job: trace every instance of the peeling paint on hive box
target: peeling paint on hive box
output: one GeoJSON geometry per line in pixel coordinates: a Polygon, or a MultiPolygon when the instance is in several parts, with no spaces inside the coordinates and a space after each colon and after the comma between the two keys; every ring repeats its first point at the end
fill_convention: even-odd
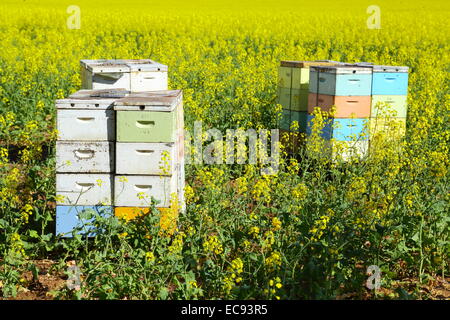
{"type": "Polygon", "coordinates": [[[114,171],[114,143],[106,141],[93,142],[79,141],[56,141],[56,170],[60,173],[106,173],[114,171]]]}
{"type": "Polygon", "coordinates": [[[168,81],[167,74],[168,67],[149,59],[124,59],[108,60],[103,59],[99,60],[80,60],[83,89],[95,89],[124,88],[133,92],[140,91],[167,90],[168,81]]]}

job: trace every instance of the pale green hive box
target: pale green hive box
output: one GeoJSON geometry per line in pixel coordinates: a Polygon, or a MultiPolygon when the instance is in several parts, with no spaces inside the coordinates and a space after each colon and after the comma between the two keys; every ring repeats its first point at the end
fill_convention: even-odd
{"type": "Polygon", "coordinates": [[[116,129],[118,142],[175,142],[177,138],[176,136],[177,130],[177,108],[181,107],[182,99],[182,94],[181,90],[165,90],[161,91],[157,91],[134,93],[126,97],[117,100],[114,104],[114,110],[116,110],[117,127],[116,129]]]}
{"type": "Polygon", "coordinates": [[[401,118],[406,118],[407,114],[407,95],[372,95],[371,108],[371,117],[383,116],[384,112],[388,111],[387,109],[391,110],[395,113],[394,117],[401,118]]]}
{"type": "Polygon", "coordinates": [[[312,61],[290,61],[282,60],[280,64],[278,71],[278,86],[284,88],[300,89],[300,90],[308,92],[309,88],[309,68],[311,65],[318,66],[334,65],[339,64],[339,62],[326,60],[312,61]]]}

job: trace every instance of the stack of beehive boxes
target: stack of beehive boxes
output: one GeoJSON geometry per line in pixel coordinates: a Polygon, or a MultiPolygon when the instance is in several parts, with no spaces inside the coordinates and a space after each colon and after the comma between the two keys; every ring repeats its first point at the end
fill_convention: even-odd
{"type": "Polygon", "coordinates": [[[117,122],[116,167],[114,187],[115,211],[118,216],[127,216],[134,215],[137,210],[146,211],[150,204],[151,196],[160,202],[155,205],[159,208],[167,208],[184,202],[183,194],[184,184],[184,140],[182,132],[183,124],[183,115],[182,94],[180,90],[145,92],[131,95],[117,100],[114,104],[117,122]]]}
{"type": "Polygon", "coordinates": [[[112,212],[113,199],[112,194],[115,151],[115,117],[113,106],[116,97],[128,93],[123,90],[108,92],[104,90],[93,91],[89,90],[82,90],[72,95],[67,99],[57,100],[56,104],[57,110],[57,128],[59,132],[59,139],[56,143],[56,186],[57,196],[56,219],[56,234],[65,234],[69,233],[84,220],[82,214],[90,209],[95,210],[101,214],[108,214],[112,212]]]}
{"type": "Polygon", "coordinates": [[[324,67],[320,66],[312,66],[310,72],[310,78],[308,110],[307,134],[310,134],[313,129],[314,108],[319,106],[322,111],[330,112],[332,107],[336,108],[329,114],[329,118],[321,133],[322,137],[329,142],[329,147],[334,150],[331,140],[337,144],[341,145],[344,150],[350,149],[360,154],[366,154],[368,147],[369,135],[367,131],[367,125],[371,112],[372,72],[371,67],[346,65],[324,67]]]}
{"type": "Polygon", "coordinates": [[[278,103],[283,106],[280,128],[283,131],[291,131],[292,122],[296,121],[298,125],[295,132],[306,132],[307,115],[308,107],[308,101],[310,77],[310,66],[326,66],[339,64],[339,62],[327,60],[321,60],[317,61],[281,61],[278,71],[278,103]]]}
{"type": "MultiPolygon", "coordinates": [[[[56,233],[71,236],[72,229],[89,221],[89,214],[81,214],[91,208],[102,214],[109,214],[114,210],[117,216],[133,216],[151,206],[151,197],[159,202],[155,205],[161,210],[161,222],[167,214],[178,213],[179,208],[184,209],[184,129],[182,95],[180,90],[167,91],[167,67],[150,60],[81,60],[81,71],[84,88],[67,99],[57,100],[57,123],[59,134],[56,151],[57,157],[57,192],[56,233]]],[[[166,221],[165,225],[171,227],[173,221],[166,221]]]]}
{"type": "Polygon", "coordinates": [[[298,152],[298,148],[304,144],[307,125],[310,66],[317,65],[327,66],[339,64],[339,62],[328,60],[319,60],[317,61],[281,61],[278,71],[278,102],[282,107],[282,111],[280,125],[280,135],[282,143],[286,146],[286,151],[290,153],[298,152]]]}
{"type": "Polygon", "coordinates": [[[408,74],[409,68],[404,66],[391,66],[373,65],[371,67],[373,71],[371,104],[370,127],[370,137],[375,138],[378,133],[382,133],[385,137],[394,139],[404,136],[406,129],[407,103],[408,79],[408,74]]]}
{"type": "MultiPolygon", "coordinates": [[[[354,64],[331,61],[282,61],[279,70],[279,79],[278,98],[283,107],[283,111],[280,126],[281,132],[288,131],[293,132],[291,125],[293,121],[298,121],[298,129],[294,131],[311,135],[314,124],[314,108],[319,107],[321,111],[329,112],[333,106],[334,112],[325,121],[325,125],[318,134],[327,141],[325,153],[331,152],[332,157],[336,156],[335,150],[340,150],[342,158],[346,159],[352,154],[363,155],[367,153],[369,146],[376,135],[380,132],[397,137],[404,135],[406,126],[408,75],[408,67],[386,66],[374,65],[368,61],[354,64]],[[392,113],[380,112],[387,106],[394,111],[392,113]],[[306,104],[304,91],[308,87],[308,93],[306,104]],[[394,122],[396,132],[392,132],[392,122],[394,122]],[[340,148],[333,148],[338,144],[340,148]]],[[[294,143],[301,144],[304,142],[298,139],[294,143]]]]}

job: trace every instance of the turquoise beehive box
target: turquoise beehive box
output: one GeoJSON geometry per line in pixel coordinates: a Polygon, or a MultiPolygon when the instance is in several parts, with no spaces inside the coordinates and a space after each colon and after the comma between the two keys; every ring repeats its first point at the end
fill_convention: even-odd
{"type": "MultiPolygon", "coordinates": [[[[324,126],[325,127],[321,128],[321,132],[320,136],[326,140],[334,139],[338,141],[347,141],[358,140],[363,141],[368,140],[368,132],[367,119],[357,118],[327,118],[324,126]]],[[[314,115],[307,115],[307,126],[306,131],[307,135],[311,135],[313,123],[314,115]]]]}
{"type": "Polygon", "coordinates": [[[343,65],[339,66],[310,66],[310,81],[309,92],[314,93],[339,96],[362,96],[371,95],[372,89],[372,68],[368,67],[356,66],[343,65]]]}
{"type": "Polygon", "coordinates": [[[372,95],[407,95],[408,87],[408,67],[402,66],[391,66],[373,65],[372,95]]]}

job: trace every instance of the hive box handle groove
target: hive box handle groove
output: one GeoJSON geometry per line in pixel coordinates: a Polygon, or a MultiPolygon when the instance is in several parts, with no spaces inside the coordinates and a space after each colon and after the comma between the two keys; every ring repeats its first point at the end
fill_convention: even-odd
{"type": "Polygon", "coordinates": [[[150,185],[135,185],[134,188],[135,186],[135,190],[142,192],[150,190],[153,187],[150,185]]]}
{"type": "Polygon", "coordinates": [[[155,121],[149,121],[140,120],[136,121],[136,126],[140,128],[148,128],[155,125],[155,121]]]}
{"type": "Polygon", "coordinates": [[[95,151],[91,150],[75,150],[75,156],[80,159],[89,159],[93,157],[95,153],[95,151]]]}
{"type": "Polygon", "coordinates": [[[94,183],[86,183],[76,182],[78,188],[82,189],[85,188],[90,188],[94,186],[94,183]]]}
{"type": "Polygon", "coordinates": [[[79,117],[76,119],[80,122],[87,122],[94,121],[95,118],[93,117],[79,117]]]}
{"type": "Polygon", "coordinates": [[[153,150],[136,150],[136,153],[141,154],[147,155],[152,153],[155,151],[153,150]]]}

